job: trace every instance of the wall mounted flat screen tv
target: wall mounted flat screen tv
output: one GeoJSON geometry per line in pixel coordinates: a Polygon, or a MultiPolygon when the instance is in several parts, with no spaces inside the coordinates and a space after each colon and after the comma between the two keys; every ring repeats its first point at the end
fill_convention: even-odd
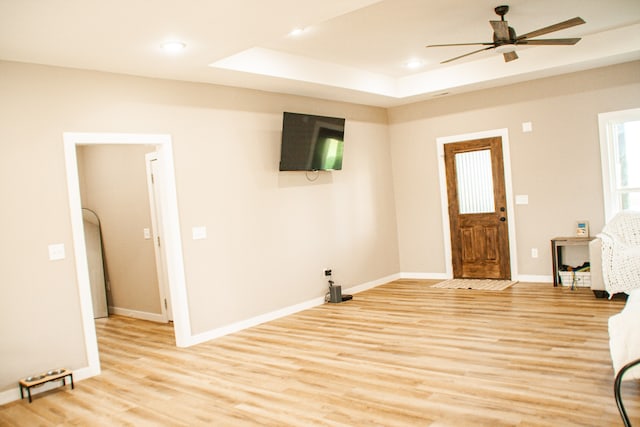
{"type": "Polygon", "coordinates": [[[287,112],[283,112],[281,151],[279,171],[308,171],[331,170],[341,170],[342,168],[345,119],[287,112]]]}

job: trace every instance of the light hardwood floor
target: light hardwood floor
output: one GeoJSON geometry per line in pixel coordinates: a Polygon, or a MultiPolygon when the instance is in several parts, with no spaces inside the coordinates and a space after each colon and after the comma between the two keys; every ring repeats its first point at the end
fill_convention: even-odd
{"type": "MultiPolygon", "coordinates": [[[[519,283],[504,291],[451,290],[430,288],[435,281],[400,280],[356,295],[352,302],[328,304],[187,349],[175,348],[171,326],[114,316],[96,321],[103,374],[77,383],[74,391],[64,387],[37,395],[31,405],[25,400],[0,406],[0,425],[17,426],[85,425],[98,426],[129,425],[302,426],[315,425],[348,426],[622,426],[613,398],[613,375],[608,347],[607,318],[623,309],[624,301],[596,299],[588,289],[553,288],[550,284],[519,283]]],[[[640,383],[626,380],[623,395],[633,423],[640,425],[640,383]]]]}

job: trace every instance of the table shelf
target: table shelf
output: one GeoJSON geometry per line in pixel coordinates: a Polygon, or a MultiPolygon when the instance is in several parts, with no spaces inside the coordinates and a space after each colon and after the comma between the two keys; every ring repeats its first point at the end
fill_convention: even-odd
{"type": "MultiPolygon", "coordinates": [[[[581,246],[588,248],[589,242],[595,238],[593,237],[554,237],[551,241],[553,276],[553,280],[554,288],[560,284],[560,279],[559,270],[562,265],[563,252],[562,247],[581,246]]],[[[586,261],[591,262],[588,258],[586,261]]]]}
{"type": "Polygon", "coordinates": [[[66,378],[69,377],[71,388],[74,389],[73,374],[71,370],[62,368],[62,369],[53,370],[42,374],[28,377],[20,380],[19,383],[21,399],[24,399],[24,390],[26,389],[28,396],[29,403],[33,402],[32,401],[31,388],[40,386],[51,381],[62,381],[62,386],[66,386],[66,378]]]}

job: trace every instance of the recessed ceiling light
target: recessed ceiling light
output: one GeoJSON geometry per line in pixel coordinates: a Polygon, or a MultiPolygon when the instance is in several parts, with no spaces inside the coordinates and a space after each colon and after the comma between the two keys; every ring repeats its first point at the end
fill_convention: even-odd
{"type": "Polygon", "coordinates": [[[296,37],[301,35],[305,30],[305,28],[304,28],[299,27],[295,28],[289,32],[289,36],[296,37]]]}
{"type": "Polygon", "coordinates": [[[186,44],[182,42],[178,41],[168,41],[161,44],[161,48],[166,52],[171,53],[177,53],[182,51],[186,48],[186,44]]]}
{"type": "Polygon", "coordinates": [[[412,69],[417,69],[423,66],[424,65],[424,61],[420,59],[412,59],[408,61],[407,61],[405,65],[407,68],[412,69]]]}

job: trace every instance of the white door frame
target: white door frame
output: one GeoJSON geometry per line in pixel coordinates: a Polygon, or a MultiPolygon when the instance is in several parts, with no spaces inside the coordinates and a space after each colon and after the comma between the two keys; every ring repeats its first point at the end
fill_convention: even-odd
{"type": "Polygon", "coordinates": [[[159,291],[162,318],[164,322],[173,321],[173,314],[170,293],[168,286],[166,267],[166,261],[163,250],[164,240],[161,230],[163,222],[161,211],[159,209],[162,197],[159,190],[162,186],[160,174],[154,170],[160,167],[160,158],[157,152],[152,152],[145,155],[147,183],[150,207],[150,214],[152,226],[152,238],[153,242],[159,291]],[[156,162],[155,169],[152,162],[156,162]]]}
{"type": "Polygon", "coordinates": [[[505,186],[507,210],[509,250],[511,273],[511,280],[517,280],[517,259],[514,206],[513,199],[512,181],[508,132],[507,128],[484,131],[436,138],[437,145],[438,165],[441,196],[442,222],[444,243],[445,265],[445,273],[447,278],[453,278],[452,256],[450,224],[448,205],[446,174],[444,151],[444,145],[450,143],[462,142],[472,140],[495,137],[500,137],[502,141],[505,186]]]}
{"type": "Polygon", "coordinates": [[[64,132],[63,136],[68,189],[76,271],[88,366],[90,375],[97,375],[101,372],[91,297],[91,293],[82,218],[80,189],[78,172],[77,145],[140,144],[153,146],[162,160],[160,164],[163,186],[158,190],[163,194],[160,209],[163,216],[163,232],[165,239],[164,251],[167,264],[168,282],[174,309],[174,328],[177,347],[187,347],[190,342],[191,329],[187,299],[178,212],[171,136],[167,134],[87,133],[64,132]]]}

